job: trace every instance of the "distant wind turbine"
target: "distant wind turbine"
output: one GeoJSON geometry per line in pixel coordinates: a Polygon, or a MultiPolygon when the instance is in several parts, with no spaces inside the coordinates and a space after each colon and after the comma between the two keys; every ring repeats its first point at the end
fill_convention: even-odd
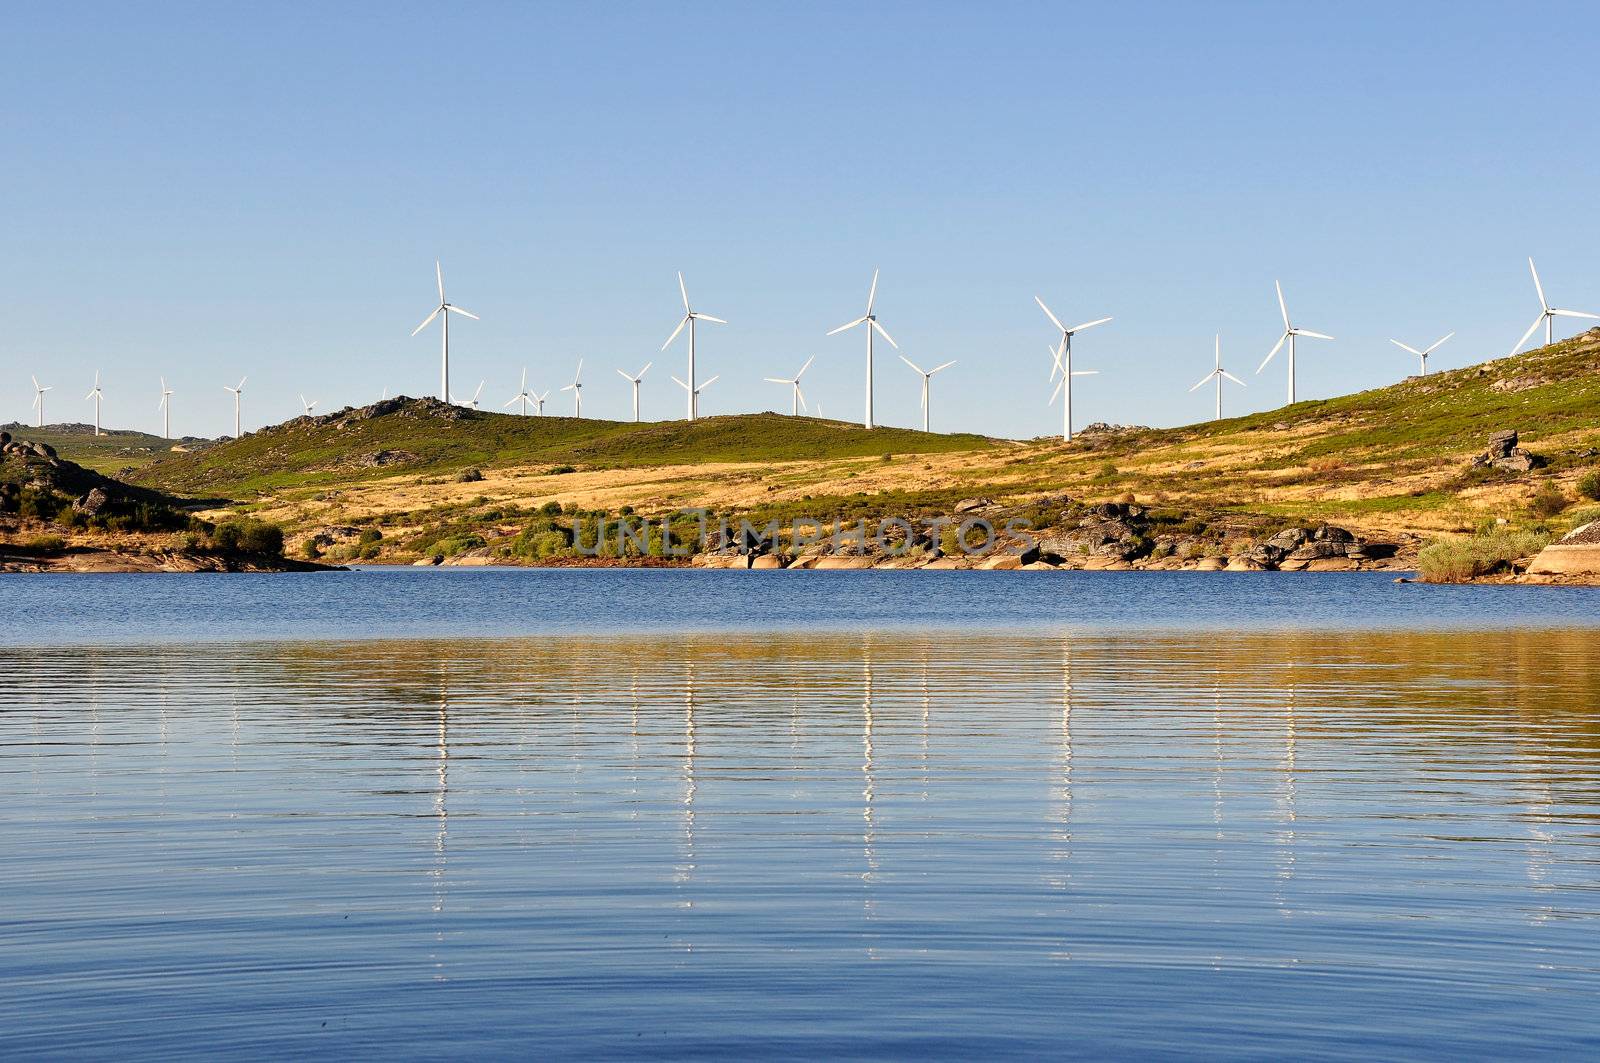
{"type": "Polygon", "coordinates": [[[521,416],[528,416],[528,403],[531,396],[526,387],[526,369],[525,366],[522,370],[521,380],[518,393],[505,404],[506,409],[521,402],[521,416]]]}
{"type": "Polygon", "coordinates": [[[792,390],[791,397],[791,416],[798,416],[801,410],[805,408],[805,400],[800,385],[800,379],[812,363],[815,357],[813,354],[803,365],[793,378],[764,378],[764,382],[769,382],[790,385],[792,390]]]}
{"type": "Polygon", "coordinates": [[[617,373],[632,384],[633,413],[633,421],[637,424],[640,420],[639,389],[643,376],[653,364],[651,360],[635,375],[631,376],[621,369],[617,369],[617,373]]]}
{"type": "Polygon", "coordinates": [[[475,320],[480,320],[478,316],[447,302],[442,279],[442,267],[436,259],[436,275],[438,287],[439,302],[436,307],[413,332],[412,337],[419,333],[437,317],[441,318],[442,332],[442,354],[440,400],[449,403],[449,313],[456,313],[475,320]]]}
{"type": "Polygon", "coordinates": [[[1288,346],[1288,404],[1293,405],[1296,401],[1296,338],[1301,336],[1333,340],[1332,336],[1293,326],[1290,321],[1281,287],[1281,283],[1275,280],[1277,295],[1284,324],[1284,331],[1257,371],[1258,376],[1287,342],[1288,346]]]}
{"type": "Polygon", "coordinates": [[[864,428],[874,428],[873,384],[874,380],[874,331],[882,335],[896,351],[899,347],[878,321],[873,311],[876,288],[880,271],[875,268],[864,315],[825,334],[831,336],[861,325],[865,325],[867,345],[864,428]]]}
{"type": "Polygon", "coordinates": [[[160,398],[158,404],[158,410],[162,411],[164,416],[163,433],[163,438],[170,439],[170,418],[171,406],[170,399],[174,392],[167,385],[163,377],[160,378],[161,387],[160,398]]]}
{"type": "Polygon", "coordinates": [[[692,310],[687,295],[683,274],[679,270],[678,277],[685,314],[660,350],[665,351],[687,324],[689,329],[688,374],[690,385],[686,385],[688,392],[688,419],[693,420],[697,417],[699,387],[692,386],[696,379],[696,333],[695,326],[697,321],[707,321],[715,323],[728,323],[722,319],[692,310]]]}
{"type": "Polygon", "coordinates": [[[469,407],[474,410],[478,409],[482,391],[486,382],[481,380],[472,398],[463,402],[452,397],[451,402],[456,405],[469,407]]]}
{"type": "Polygon", "coordinates": [[[235,427],[234,438],[238,439],[241,435],[241,419],[240,412],[242,393],[247,377],[242,377],[237,387],[224,385],[225,390],[232,393],[234,397],[235,417],[235,427]]]}
{"type": "Polygon", "coordinates": [[[305,416],[310,416],[317,404],[317,400],[307,401],[303,394],[299,394],[299,399],[305,416]]]}
{"type": "Polygon", "coordinates": [[[675,376],[671,378],[688,392],[696,409],[698,409],[698,400],[701,393],[718,379],[721,374],[717,374],[701,383],[698,387],[691,390],[688,384],[675,376]]]}
{"type": "Polygon", "coordinates": [[[44,417],[44,396],[47,391],[52,390],[52,386],[41,386],[36,377],[31,377],[35,391],[35,399],[31,405],[38,410],[38,427],[42,428],[45,424],[44,417]]]}
{"type": "Polygon", "coordinates": [[[1072,385],[1071,380],[1072,376],[1095,375],[1098,371],[1072,372],[1072,337],[1081,331],[1110,322],[1113,318],[1109,316],[1085,322],[1069,328],[1064,325],[1037,294],[1035,300],[1049,319],[1061,333],[1061,340],[1052,348],[1054,361],[1051,377],[1052,381],[1058,371],[1062,374],[1062,380],[1051,397],[1050,403],[1054,402],[1058,393],[1064,395],[1062,439],[1069,442],[1072,437],[1072,385]]]}
{"type": "Polygon", "coordinates": [[[91,400],[95,403],[95,415],[94,428],[96,437],[103,435],[101,428],[101,407],[103,395],[100,380],[100,371],[96,369],[93,388],[86,396],[86,401],[91,400]]]}
{"type": "Polygon", "coordinates": [[[1222,380],[1225,378],[1241,386],[1247,386],[1244,382],[1222,368],[1220,361],[1220,333],[1215,336],[1215,369],[1188,390],[1192,393],[1210,382],[1215,382],[1215,419],[1221,420],[1222,415],[1222,380]]]}
{"type": "Polygon", "coordinates": [[[1550,345],[1553,341],[1553,321],[1556,316],[1589,319],[1598,319],[1600,315],[1550,307],[1546,298],[1533,261],[1530,256],[1528,262],[1541,306],[1541,313],[1509,353],[1516,354],[1534,333],[1542,322],[1545,329],[1545,346],[1550,345]]]}
{"type": "Polygon", "coordinates": [[[577,365],[573,383],[561,388],[562,391],[573,391],[575,399],[575,417],[581,418],[581,393],[582,389],[581,378],[581,371],[584,359],[580,358],[577,365]]]}
{"type": "Polygon", "coordinates": [[[550,392],[548,390],[541,395],[535,393],[530,396],[536,405],[536,414],[543,417],[543,407],[549,396],[550,392]]]}
{"type": "Polygon", "coordinates": [[[1420,367],[1420,375],[1427,375],[1427,360],[1433,351],[1442,345],[1454,335],[1452,331],[1429,346],[1420,350],[1394,339],[1389,340],[1392,344],[1410,353],[1419,357],[1420,367]]]}
{"type": "Polygon", "coordinates": [[[904,356],[900,355],[901,360],[921,376],[921,406],[923,418],[922,429],[925,433],[929,431],[929,384],[933,375],[955,364],[955,359],[929,370],[924,370],[904,356]]]}

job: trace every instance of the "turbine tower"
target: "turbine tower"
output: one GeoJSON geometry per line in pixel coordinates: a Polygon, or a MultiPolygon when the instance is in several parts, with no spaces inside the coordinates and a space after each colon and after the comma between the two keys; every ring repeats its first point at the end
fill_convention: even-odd
{"type": "Polygon", "coordinates": [[[35,377],[31,377],[35,391],[35,398],[31,405],[37,409],[38,413],[37,427],[43,428],[45,423],[44,418],[44,396],[47,391],[52,390],[52,386],[41,386],[35,377]]]}
{"type": "Polygon", "coordinates": [[[1392,338],[1390,342],[1394,345],[1418,357],[1420,364],[1420,375],[1427,375],[1427,360],[1430,354],[1454,335],[1453,331],[1422,350],[1419,350],[1392,338]]]}
{"type": "Polygon", "coordinates": [[[900,355],[901,360],[921,376],[921,406],[923,419],[922,429],[925,433],[929,431],[929,384],[933,375],[955,364],[955,359],[929,370],[924,370],[904,356],[900,355]]]}
{"type": "Polygon", "coordinates": [[[698,410],[698,400],[701,392],[719,379],[720,374],[716,374],[701,383],[697,388],[691,389],[686,382],[674,376],[671,378],[689,393],[691,401],[698,410]]]}
{"type": "Polygon", "coordinates": [[[240,410],[242,393],[247,377],[242,377],[237,387],[224,385],[225,390],[232,393],[234,397],[235,427],[234,438],[238,439],[241,435],[241,423],[240,410]]]}
{"type": "Polygon", "coordinates": [[[96,437],[103,435],[101,428],[101,407],[103,395],[100,380],[100,371],[96,369],[93,389],[86,396],[86,401],[91,400],[95,402],[95,415],[94,428],[96,437]]]}
{"type": "Polygon", "coordinates": [[[1528,262],[1541,306],[1541,313],[1509,353],[1515,355],[1534,333],[1542,322],[1545,329],[1545,346],[1550,345],[1553,341],[1553,321],[1556,316],[1589,319],[1600,319],[1600,315],[1550,307],[1546,298],[1533,261],[1530,256],[1528,262]]]}
{"type": "Polygon", "coordinates": [[[621,369],[617,369],[617,372],[632,384],[633,414],[633,423],[640,423],[639,387],[642,379],[649,368],[653,365],[653,361],[646,364],[636,375],[631,376],[621,369]]]}
{"type": "Polygon", "coordinates": [[[1284,331],[1257,371],[1258,376],[1287,342],[1288,346],[1288,404],[1293,405],[1296,401],[1296,338],[1301,336],[1333,340],[1331,336],[1310,330],[1298,328],[1291,324],[1281,287],[1281,283],[1275,280],[1277,295],[1284,324],[1284,331]]]}
{"type": "Polygon", "coordinates": [[[506,409],[521,402],[521,416],[528,416],[528,402],[531,396],[526,387],[526,369],[525,366],[522,370],[521,380],[518,393],[505,404],[506,409]]]}
{"type": "Polygon", "coordinates": [[[870,429],[874,426],[873,379],[874,331],[882,335],[896,351],[899,347],[878,321],[873,311],[879,270],[875,269],[864,315],[846,324],[829,331],[826,335],[831,336],[864,324],[867,344],[864,427],[870,429]]]}
{"type": "Polygon", "coordinates": [[[1215,400],[1215,419],[1220,420],[1222,416],[1222,380],[1225,378],[1241,386],[1246,386],[1244,382],[1222,368],[1220,361],[1220,333],[1215,336],[1215,366],[1212,372],[1208,374],[1195,385],[1189,389],[1190,393],[1198,390],[1209,382],[1215,382],[1216,395],[1215,400]]]}
{"type": "Polygon", "coordinates": [[[1062,441],[1070,441],[1072,437],[1072,393],[1071,376],[1094,375],[1097,371],[1073,372],[1071,368],[1072,337],[1082,331],[1114,320],[1110,316],[1089,321],[1069,328],[1064,325],[1037,294],[1035,300],[1049,319],[1062,334],[1058,346],[1052,347],[1054,362],[1051,379],[1059,372],[1064,374],[1049,402],[1053,403],[1057,393],[1064,393],[1063,424],[1062,441]]]}
{"type": "Polygon", "coordinates": [[[726,324],[725,320],[709,315],[693,311],[690,306],[682,273],[678,271],[678,278],[685,314],[660,350],[665,351],[687,324],[689,329],[688,373],[689,385],[685,385],[688,392],[688,419],[692,421],[697,417],[699,387],[693,386],[696,379],[696,333],[695,326],[697,321],[705,321],[726,324]]]}
{"type": "Polygon", "coordinates": [[[174,392],[166,384],[164,377],[160,378],[161,387],[160,398],[158,404],[158,410],[162,411],[164,416],[163,433],[163,438],[170,439],[170,412],[171,408],[170,399],[174,392]]]}
{"type": "Polygon", "coordinates": [[[541,395],[537,394],[531,394],[530,396],[536,404],[536,414],[543,417],[543,407],[549,396],[550,392],[548,390],[541,395]]]}
{"type": "Polygon", "coordinates": [[[573,383],[561,388],[562,391],[573,391],[575,399],[575,417],[582,418],[581,407],[581,371],[584,359],[580,358],[575,375],[573,383]]]}
{"type": "Polygon", "coordinates": [[[790,385],[792,390],[791,399],[791,416],[798,416],[801,410],[806,408],[805,400],[800,385],[800,379],[812,363],[815,356],[809,357],[794,378],[764,378],[764,382],[769,382],[790,385]]]}
{"type": "Polygon", "coordinates": [[[441,318],[442,334],[442,351],[440,400],[449,403],[449,314],[454,313],[479,321],[478,316],[447,302],[442,279],[442,267],[436,259],[436,274],[438,289],[439,303],[434,309],[413,332],[412,336],[417,335],[437,317],[441,318]]]}

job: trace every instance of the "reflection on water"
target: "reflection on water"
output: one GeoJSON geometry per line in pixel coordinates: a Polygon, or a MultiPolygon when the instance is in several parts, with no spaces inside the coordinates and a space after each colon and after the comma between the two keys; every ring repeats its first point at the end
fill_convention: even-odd
{"type": "Polygon", "coordinates": [[[8,847],[0,1002],[0,1050],[164,1055],[191,1046],[266,1054],[406,1045],[409,1053],[614,1052],[909,1054],[1156,1052],[1339,1055],[1563,1052],[1600,1038],[1592,1002],[1600,977],[1600,649],[1590,630],[1522,634],[873,635],[357,642],[0,650],[12,686],[0,751],[0,827],[8,847]]]}

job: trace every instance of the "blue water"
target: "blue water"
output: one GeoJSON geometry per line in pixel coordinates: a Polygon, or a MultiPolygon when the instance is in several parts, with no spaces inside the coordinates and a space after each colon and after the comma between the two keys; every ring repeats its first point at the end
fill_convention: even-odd
{"type": "Polygon", "coordinates": [[[421,571],[282,577],[15,577],[0,582],[11,632],[0,651],[8,691],[0,721],[0,1058],[870,1057],[1583,1058],[1600,1047],[1600,595],[1547,588],[1430,588],[1353,575],[421,571]]]}

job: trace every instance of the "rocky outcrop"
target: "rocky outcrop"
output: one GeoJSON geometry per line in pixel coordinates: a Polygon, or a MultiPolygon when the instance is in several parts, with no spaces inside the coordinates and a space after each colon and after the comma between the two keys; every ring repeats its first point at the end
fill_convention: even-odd
{"type": "Polygon", "coordinates": [[[1546,547],[1533,559],[1527,571],[1531,575],[1572,576],[1600,578],[1600,520],[1581,526],[1557,542],[1546,547]]]}
{"type": "Polygon", "coordinates": [[[1514,473],[1526,473],[1545,464],[1544,459],[1520,446],[1518,432],[1512,429],[1497,432],[1490,436],[1486,450],[1474,458],[1471,464],[1472,468],[1491,468],[1514,473]]]}

